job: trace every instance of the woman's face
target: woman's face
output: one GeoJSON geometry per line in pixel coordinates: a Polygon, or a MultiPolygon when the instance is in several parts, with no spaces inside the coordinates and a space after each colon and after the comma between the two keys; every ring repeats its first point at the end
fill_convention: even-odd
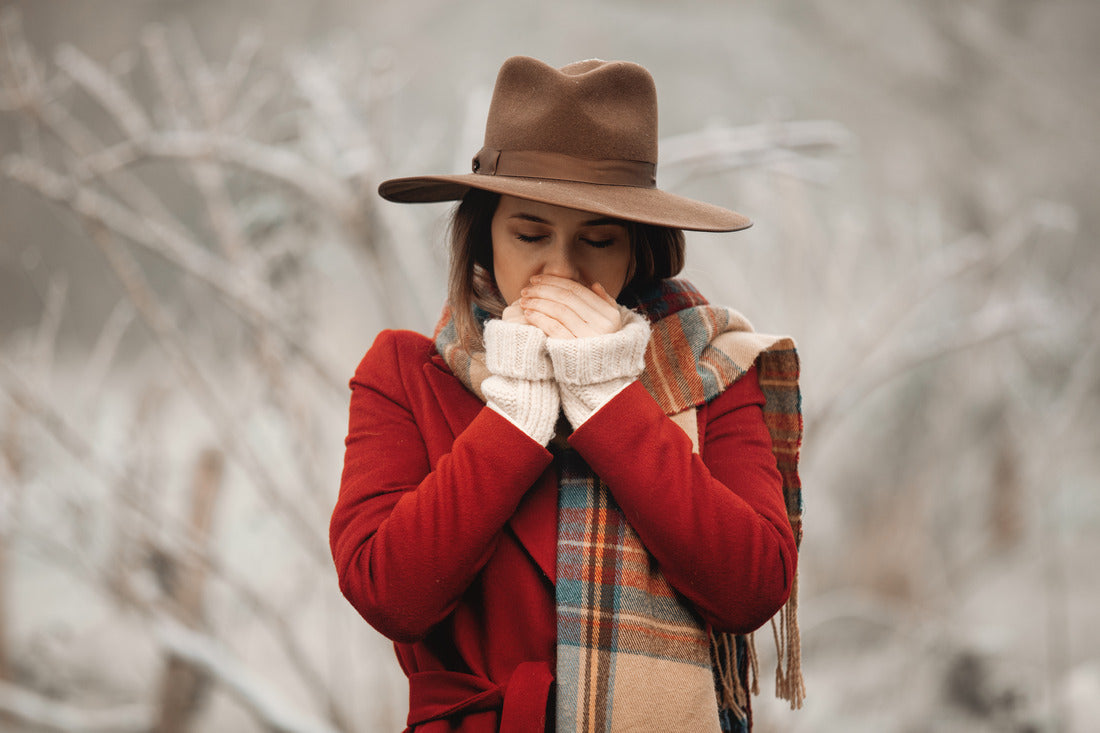
{"type": "Polygon", "coordinates": [[[588,212],[518,198],[505,195],[501,197],[491,223],[493,266],[496,284],[507,304],[512,304],[533,275],[550,274],[576,281],[590,288],[598,281],[612,297],[618,297],[632,273],[632,248],[627,225],[623,221],[588,212]]]}

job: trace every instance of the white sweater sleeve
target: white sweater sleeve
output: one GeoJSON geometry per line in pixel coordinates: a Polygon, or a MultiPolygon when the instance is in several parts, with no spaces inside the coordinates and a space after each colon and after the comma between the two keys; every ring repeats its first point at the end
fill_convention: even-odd
{"type": "Polygon", "coordinates": [[[538,327],[493,319],[486,323],[484,335],[486,350],[486,364],[491,376],[485,379],[481,386],[489,407],[499,413],[534,440],[545,447],[553,436],[559,412],[560,401],[552,364],[546,349],[546,336],[538,327]]]}
{"type": "Polygon", "coordinates": [[[547,347],[560,392],[561,406],[574,430],[640,375],[644,367],[644,356],[650,334],[648,322],[638,313],[622,307],[623,324],[619,331],[608,335],[565,339],[547,338],[547,347]]]}

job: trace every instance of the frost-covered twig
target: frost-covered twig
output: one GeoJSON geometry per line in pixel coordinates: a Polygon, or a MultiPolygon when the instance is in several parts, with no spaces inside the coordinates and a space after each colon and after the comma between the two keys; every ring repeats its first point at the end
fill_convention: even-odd
{"type": "Polygon", "coordinates": [[[329,551],[319,539],[313,522],[302,514],[299,507],[275,478],[250,444],[242,438],[229,411],[187,349],[184,338],[168,313],[159,303],[145,279],[139,266],[107,229],[94,223],[89,228],[89,234],[99,247],[118,277],[138,312],[213,424],[225,449],[237,457],[251,476],[258,492],[287,523],[303,548],[317,561],[328,565],[329,551]]]}
{"type": "MultiPolygon", "coordinates": [[[[143,33],[143,41],[151,62],[153,77],[166,104],[173,127],[186,130],[192,124],[184,111],[190,98],[205,103],[216,95],[219,101],[210,101],[204,109],[210,106],[221,107],[223,99],[228,99],[232,93],[225,85],[236,86],[237,81],[228,81],[219,86],[210,81],[211,89],[186,89],[168,50],[165,35],[159,26],[143,33]]],[[[189,166],[197,189],[202,196],[212,228],[225,255],[239,267],[247,252],[246,243],[241,224],[221,168],[213,160],[191,160],[189,166]]],[[[217,127],[221,122],[206,114],[203,122],[212,127],[217,127]]],[[[234,75],[247,74],[247,66],[243,71],[234,67],[234,75]]],[[[238,50],[247,41],[238,42],[238,50]]],[[[238,58],[237,65],[244,63],[238,58]]],[[[253,48],[259,44],[252,42],[253,48]]],[[[245,60],[249,56],[246,49],[245,60]]]]}
{"type": "MultiPolygon", "coordinates": [[[[140,489],[131,476],[97,454],[95,447],[82,431],[60,412],[42,392],[26,380],[19,369],[5,358],[0,355],[0,390],[27,416],[42,427],[49,436],[67,453],[109,486],[128,489],[122,492],[125,497],[140,494],[140,489]]],[[[173,536],[186,539],[185,530],[172,519],[149,516],[146,508],[132,503],[129,508],[139,513],[147,522],[170,522],[164,529],[173,536]]]]}
{"type": "Polygon", "coordinates": [[[60,326],[67,300],[68,288],[68,280],[64,274],[55,274],[50,280],[46,293],[44,307],[35,338],[33,358],[36,378],[45,381],[53,369],[60,326]]]}
{"type": "Polygon", "coordinates": [[[244,281],[199,244],[185,237],[175,230],[161,225],[159,221],[142,217],[92,189],[75,183],[71,178],[59,174],[28,158],[14,155],[5,159],[2,171],[11,179],[23,184],[50,200],[68,206],[76,213],[146,248],[210,285],[225,296],[228,303],[252,319],[272,318],[271,314],[278,313],[277,298],[260,283],[244,281]]]}
{"type": "Polygon", "coordinates": [[[101,388],[114,360],[123,336],[136,315],[131,304],[122,299],[113,309],[105,321],[85,363],[80,384],[86,396],[97,393],[101,388]]]}
{"type": "Polygon", "coordinates": [[[757,166],[796,162],[807,163],[809,154],[850,152],[856,146],[856,138],[848,129],[836,122],[827,120],[806,120],[731,127],[713,127],[694,132],[660,139],[662,184],[674,188],[690,177],[748,166],[757,166]]]}
{"type": "Polygon", "coordinates": [[[16,685],[0,680],[0,718],[7,715],[24,724],[47,730],[63,733],[126,733],[130,731],[136,733],[149,730],[153,719],[151,707],[141,703],[104,709],[76,706],[72,704],[48,698],[16,685]]]}
{"type": "Polygon", "coordinates": [[[249,322],[260,325],[281,337],[292,352],[304,362],[334,392],[343,393],[343,381],[331,374],[328,367],[319,361],[310,348],[289,332],[288,321],[283,315],[277,296],[255,278],[246,279],[197,244],[173,228],[162,225],[159,221],[141,217],[113,200],[52,171],[33,161],[19,156],[9,156],[4,162],[2,172],[49,199],[67,206],[82,217],[156,253],[197,278],[225,296],[225,302],[249,322]]]}
{"type": "Polygon", "coordinates": [[[244,665],[218,642],[171,619],[161,618],[155,625],[154,634],[169,653],[186,660],[212,677],[252,712],[261,723],[279,733],[341,733],[330,725],[295,709],[285,701],[285,697],[271,688],[270,684],[244,665]]]}
{"type": "Polygon", "coordinates": [[[150,132],[151,125],[141,106],[117,81],[108,71],[74,47],[63,44],[56,54],[56,63],[110,114],[122,131],[132,138],[143,138],[150,132]]]}
{"type": "MultiPolygon", "coordinates": [[[[256,590],[243,578],[198,543],[182,522],[171,515],[153,517],[148,506],[136,501],[142,490],[131,474],[121,471],[101,458],[84,434],[53,408],[37,388],[27,383],[12,365],[0,357],[0,388],[22,412],[39,424],[67,452],[90,472],[117,489],[117,495],[138,520],[159,527],[160,531],[174,545],[167,549],[174,556],[190,555],[192,562],[199,562],[252,610],[259,622],[269,628],[278,645],[291,663],[291,667],[318,701],[322,701],[340,730],[351,730],[342,711],[342,703],[333,697],[331,688],[322,677],[298,639],[283,609],[274,607],[266,595],[256,590]]],[[[54,566],[144,615],[152,611],[152,599],[141,594],[125,576],[128,568],[116,567],[105,568],[91,557],[52,535],[26,535],[23,541],[40,552],[54,566]]]]}
{"type": "MultiPolygon", "coordinates": [[[[836,416],[849,413],[855,405],[880,387],[911,372],[923,364],[1003,338],[1024,333],[1030,330],[1048,326],[1053,321],[1049,301],[990,306],[957,324],[928,333],[916,333],[904,347],[899,346],[891,349],[885,361],[849,376],[834,388],[806,419],[806,433],[812,433],[818,438],[824,433],[821,428],[836,416]]],[[[813,445],[812,453],[803,452],[805,457],[817,453],[822,442],[819,438],[813,445]]]]}
{"type": "Polygon", "coordinates": [[[360,203],[358,198],[342,181],[314,166],[292,151],[262,144],[248,139],[211,131],[157,132],[139,139],[130,139],[89,156],[83,161],[89,170],[100,176],[149,158],[217,161],[265,176],[284,185],[329,211],[346,223],[358,223],[360,203]]]}
{"type": "MultiPolygon", "coordinates": [[[[952,326],[938,329],[939,335],[913,334],[910,318],[935,293],[959,285],[965,278],[993,272],[1021,249],[1033,232],[1049,223],[1050,215],[1043,206],[1036,206],[1007,221],[1001,229],[988,238],[973,234],[950,246],[937,250],[934,256],[923,259],[883,290],[877,302],[864,310],[871,314],[869,320],[845,338],[843,347],[830,351],[839,357],[833,364],[826,364],[814,411],[807,415],[807,431],[823,432],[819,429],[836,417],[847,413],[857,396],[867,394],[885,382],[929,360],[1052,320],[1049,303],[1015,303],[1003,308],[992,306],[981,312],[965,316],[952,326]]],[[[803,455],[808,458],[824,443],[820,439],[810,443],[803,455]]]]}
{"type": "Polygon", "coordinates": [[[320,673],[299,640],[284,608],[274,604],[269,597],[253,588],[247,580],[227,565],[211,558],[210,571],[247,605],[260,622],[267,625],[290,663],[291,668],[317,701],[322,701],[334,725],[342,731],[350,731],[354,727],[348,722],[345,710],[346,702],[335,697],[333,686],[320,673]]]}

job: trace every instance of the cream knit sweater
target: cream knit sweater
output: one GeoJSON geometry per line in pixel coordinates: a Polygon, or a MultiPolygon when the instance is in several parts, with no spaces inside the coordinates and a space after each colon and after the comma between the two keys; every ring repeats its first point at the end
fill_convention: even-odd
{"type": "Polygon", "coordinates": [[[488,405],[541,445],[547,445],[553,436],[560,406],[574,430],[641,374],[650,329],[645,317],[621,306],[622,324],[618,332],[606,335],[580,338],[550,339],[537,327],[494,319],[487,323],[485,329],[486,363],[491,375],[481,384],[488,405]]]}

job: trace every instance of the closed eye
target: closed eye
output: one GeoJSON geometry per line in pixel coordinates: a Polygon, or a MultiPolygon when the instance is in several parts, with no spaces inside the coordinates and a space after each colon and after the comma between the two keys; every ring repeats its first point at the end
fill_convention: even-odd
{"type": "Polygon", "coordinates": [[[516,233],[516,238],[523,242],[528,243],[534,243],[542,240],[546,238],[546,235],[528,235],[520,233],[516,233]]]}
{"type": "Polygon", "coordinates": [[[581,240],[585,242],[589,245],[598,248],[605,248],[610,246],[615,243],[615,239],[611,238],[602,240],[593,240],[585,238],[581,240]]]}

